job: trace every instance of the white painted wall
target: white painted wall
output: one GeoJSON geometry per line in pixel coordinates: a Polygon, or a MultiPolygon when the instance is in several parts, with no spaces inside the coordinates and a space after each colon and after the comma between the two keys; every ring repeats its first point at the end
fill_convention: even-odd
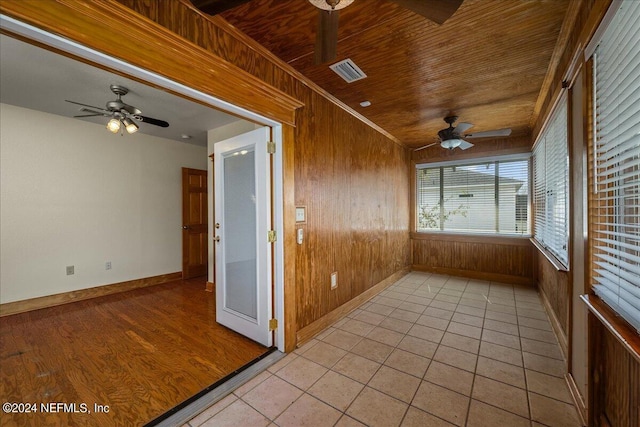
{"type": "Polygon", "coordinates": [[[0,105],[0,302],[4,303],[180,271],[182,255],[181,240],[181,167],[207,169],[207,148],[139,134],[121,136],[109,133],[103,126],[7,105],[0,105]],[[67,277],[65,268],[69,265],[75,265],[75,274],[67,277]],[[112,270],[105,270],[105,261],[112,261],[112,270]]]}

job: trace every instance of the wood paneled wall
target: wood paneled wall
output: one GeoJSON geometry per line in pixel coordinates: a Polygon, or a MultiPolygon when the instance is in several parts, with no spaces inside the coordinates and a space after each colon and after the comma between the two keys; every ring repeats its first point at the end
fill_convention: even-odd
{"type": "Polygon", "coordinates": [[[387,134],[351,112],[292,69],[219,17],[206,18],[184,1],[140,0],[117,0],[130,8],[301,101],[305,106],[297,111],[296,118],[294,153],[295,204],[306,207],[306,222],[300,226],[304,231],[304,242],[296,248],[296,316],[297,330],[305,327],[410,264],[409,253],[409,151],[387,134]],[[330,287],[330,274],[338,271],[338,288],[332,291],[330,287]]]}
{"type": "Polygon", "coordinates": [[[446,234],[413,233],[412,238],[412,263],[414,269],[419,270],[467,277],[482,280],[487,280],[515,284],[534,285],[535,249],[528,238],[483,237],[461,236],[446,234]]]}
{"type": "Polygon", "coordinates": [[[570,327],[569,318],[570,320],[571,290],[568,272],[557,270],[551,262],[543,255],[537,256],[537,285],[550,318],[552,326],[557,336],[565,357],[568,357],[568,339],[570,327]]]}

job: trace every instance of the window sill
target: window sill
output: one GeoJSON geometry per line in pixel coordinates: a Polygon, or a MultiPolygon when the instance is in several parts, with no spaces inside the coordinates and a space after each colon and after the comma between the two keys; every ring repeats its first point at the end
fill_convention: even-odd
{"type": "Polygon", "coordinates": [[[460,242],[472,242],[485,243],[502,244],[520,246],[529,246],[530,236],[512,235],[480,234],[452,233],[451,232],[414,232],[410,233],[410,238],[414,240],[442,240],[460,242]]]}
{"type": "Polygon", "coordinates": [[[580,297],[587,306],[590,312],[594,314],[600,321],[613,335],[633,357],[638,362],[640,362],[640,336],[623,320],[596,295],[581,295],[580,297]]]}
{"type": "Polygon", "coordinates": [[[559,260],[548,250],[543,246],[534,238],[529,238],[532,243],[538,250],[554,267],[558,271],[568,272],[569,268],[566,266],[559,260]]]}

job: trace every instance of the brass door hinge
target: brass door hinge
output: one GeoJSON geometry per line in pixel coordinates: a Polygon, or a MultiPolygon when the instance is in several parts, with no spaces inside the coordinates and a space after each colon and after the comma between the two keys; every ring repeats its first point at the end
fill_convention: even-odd
{"type": "Polygon", "coordinates": [[[269,331],[273,331],[277,329],[278,327],[278,323],[277,319],[270,319],[269,322],[269,331]]]}
{"type": "Polygon", "coordinates": [[[269,243],[273,243],[276,242],[277,238],[276,231],[274,230],[269,230],[268,233],[268,241],[269,243]]]}
{"type": "Polygon", "coordinates": [[[268,142],[267,143],[267,152],[270,154],[275,154],[276,150],[276,146],[275,142],[271,141],[270,141],[268,142]]]}

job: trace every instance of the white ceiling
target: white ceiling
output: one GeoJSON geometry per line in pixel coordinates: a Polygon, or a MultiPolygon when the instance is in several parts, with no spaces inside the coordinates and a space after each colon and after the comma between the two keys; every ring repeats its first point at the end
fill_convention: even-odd
{"type": "MultiPolygon", "coordinates": [[[[207,146],[207,131],[242,119],[223,112],[109,72],[4,35],[0,35],[0,102],[31,109],[68,117],[87,113],[79,111],[82,107],[64,101],[69,100],[105,109],[105,104],[116,99],[109,87],[112,83],[129,88],[129,93],[122,98],[124,102],[141,110],[143,115],[169,122],[169,128],[163,128],[145,123],[138,123],[141,133],[203,146],[207,146]],[[184,140],[181,135],[190,135],[192,139],[184,140]]],[[[76,119],[104,125],[108,118],[100,116],[76,119]]]]}

